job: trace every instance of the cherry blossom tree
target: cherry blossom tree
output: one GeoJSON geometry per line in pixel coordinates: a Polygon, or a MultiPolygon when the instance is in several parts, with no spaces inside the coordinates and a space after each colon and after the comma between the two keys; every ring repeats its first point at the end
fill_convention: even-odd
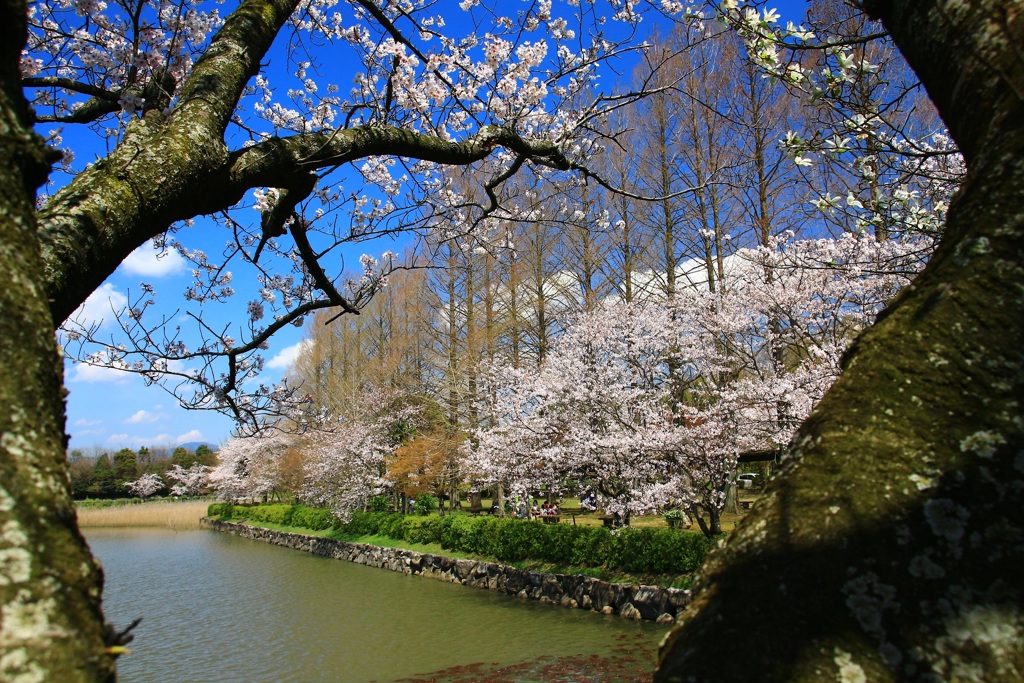
{"type": "Polygon", "coordinates": [[[371,498],[384,492],[387,485],[385,474],[385,462],[393,447],[377,425],[354,422],[340,424],[332,431],[318,431],[304,438],[304,446],[307,454],[303,485],[300,492],[301,499],[311,504],[327,508],[341,520],[348,521],[352,512],[364,508],[371,498]]]}
{"type": "Polygon", "coordinates": [[[554,346],[548,359],[535,371],[504,367],[490,369],[491,427],[480,430],[467,466],[489,483],[504,483],[517,492],[553,487],[568,479],[597,489],[602,508],[627,523],[631,514],[671,505],[688,508],[709,536],[721,534],[719,515],[741,451],[784,448],[799,425],[839,375],[840,359],[852,340],[906,281],[904,274],[918,251],[913,239],[878,242],[874,237],[847,235],[837,240],[799,241],[776,240],[755,250],[741,250],[729,260],[729,278],[716,288],[690,287],[668,301],[630,302],[608,301],[594,313],[580,316],[554,346]]]}
{"type": "Polygon", "coordinates": [[[685,464],[690,471],[707,473],[695,488],[708,494],[694,499],[691,510],[705,532],[720,533],[719,512],[739,454],[754,450],[784,451],[793,434],[840,374],[841,359],[856,335],[873,321],[875,315],[907,282],[907,275],[917,262],[918,239],[879,241],[871,237],[847,234],[837,239],[791,241],[784,236],[754,250],[741,250],[729,260],[729,277],[717,291],[700,288],[685,289],[673,302],[673,323],[680,331],[686,381],[675,397],[682,402],[681,417],[689,427],[685,464]]]}
{"type": "Polygon", "coordinates": [[[170,480],[176,482],[170,489],[171,494],[176,497],[191,497],[201,495],[209,484],[210,474],[213,467],[196,463],[186,469],[176,464],[166,471],[165,476],[170,480]]]}
{"type": "Polygon", "coordinates": [[[527,470],[535,475],[533,488],[549,487],[567,476],[598,489],[600,506],[627,524],[631,514],[650,510],[660,502],[648,489],[672,477],[671,461],[664,455],[673,440],[672,406],[666,400],[676,333],[669,312],[661,306],[623,303],[609,306],[597,313],[580,317],[555,345],[535,380],[511,391],[529,391],[528,413],[516,413],[506,405],[497,410],[516,421],[529,418],[516,429],[531,436],[516,452],[527,455],[527,470]],[[535,476],[547,474],[547,482],[535,476]]]}
{"type": "Polygon", "coordinates": [[[250,499],[265,499],[281,492],[284,475],[282,471],[282,459],[286,452],[295,446],[295,435],[272,426],[250,436],[240,436],[229,440],[218,452],[218,464],[209,472],[209,483],[221,500],[250,499]]]}
{"type": "Polygon", "coordinates": [[[422,407],[401,392],[371,387],[364,388],[359,400],[350,403],[345,414],[326,414],[308,425],[299,442],[304,452],[303,484],[297,496],[304,501],[330,509],[339,519],[348,520],[353,511],[365,508],[372,497],[386,493],[394,483],[388,472],[388,460],[399,446],[415,436],[424,423],[422,407]]]}
{"type": "Polygon", "coordinates": [[[167,475],[182,480],[182,490],[201,488],[206,478],[221,500],[266,499],[287,493],[304,502],[328,508],[341,519],[348,519],[352,511],[364,508],[371,498],[386,491],[391,484],[387,469],[387,459],[401,443],[417,433],[421,408],[398,392],[368,387],[355,399],[342,405],[349,410],[342,414],[324,410],[292,414],[289,420],[251,434],[240,435],[228,441],[218,452],[219,464],[208,473],[200,466],[167,475]]]}
{"type": "Polygon", "coordinates": [[[154,495],[167,487],[158,473],[148,473],[142,475],[139,479],[129,482],[125,482],[124,485],[132,495],[145,499],[154,495]]]}

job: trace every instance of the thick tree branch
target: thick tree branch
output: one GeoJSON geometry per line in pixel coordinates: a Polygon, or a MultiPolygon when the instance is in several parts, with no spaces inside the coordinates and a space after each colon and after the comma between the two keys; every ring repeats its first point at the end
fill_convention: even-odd
{"type": "Polygon", "coordinates": [[[567,171],[572,165],[556,144],[545,140],[527,140],[509,129],[493,125],[483,127],[480,131],[463,141],[451,141],[413,131],[390,126],[367,125],[354,128],[281,138],[274,138],[233,153],[229,171],[230,183],[241,191],[254,187],[284,187],[293,173],[342,164],[373,156],[398,156],[450,165],[466,165],[483,159],[498,147],[505,147],[524,157],[567,171]]]}
{"type": "Polygon", "coordinates": [[[286,21],[299,4],[297,0],[245,0],[227,19],[195,66],[179,92],[179,102],[172,117],[187,122],[189,126],[198,127],[201,133],[221,139],[246,85],[259,71],[261,61],[286,21]]]}
{"type": "Polygon", "coordinates": [[[104,98],[93,97],[78,107],[70,114],[62,116],[58,115],[37,115],[36,120],[41,123],[51,123],[84,124],[91,123],[119,110],[121,105],[116,100],[112,101],[104,98]]]}
{"type": "Polygon", "coordinates": [[[248,80],[258,71],[260,61],[294,8],[294,0],[245,0],[227,19],[181,89],[179,102],[169,119],[154,110],[131,123],[120,145],[108,156],[83,171],[39,212],[40,234],[52,313],[57,326],[66,319],[136,247],[167,229],[173,222],[230,207],[241,195],[226,196],[215,176],[223,170],[228,157],[222,136],[248,80]]]}

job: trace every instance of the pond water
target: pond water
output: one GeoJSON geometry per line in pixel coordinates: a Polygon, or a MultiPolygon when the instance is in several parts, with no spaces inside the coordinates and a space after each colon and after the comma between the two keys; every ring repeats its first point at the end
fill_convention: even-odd
{"type": "Polygon", "coordinates": [[[358,682],[402,680],[447,682],[561,681],[614,683],[649,680],[663,627],[526,601],[494,593],[315,556],[207,530],[178,532],[168,530],[89,528],[84,533],[106,574],[105,607],[107,618],[120,628],[142,616],[130,654],[119,658],[119,679],[125,683],[329,681],[358,682]]]}

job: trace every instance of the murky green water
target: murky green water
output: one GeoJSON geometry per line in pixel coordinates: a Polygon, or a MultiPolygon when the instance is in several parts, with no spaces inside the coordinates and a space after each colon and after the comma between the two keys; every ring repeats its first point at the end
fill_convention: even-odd
{"type": "Polygon", "coordinates": [[[328,559],[210,531],[177,532],[152,529],[86,529],[85,533],[106,574],[105,608],[109,619],[120,627],[141,616],[131,654],[119,659],[120,680],[126,683],[327,681],[358,682],[399,680],[466,682],[533,681],[618,682],[648,680],[663,627],[517,600],[512,597],[328,559]]]}

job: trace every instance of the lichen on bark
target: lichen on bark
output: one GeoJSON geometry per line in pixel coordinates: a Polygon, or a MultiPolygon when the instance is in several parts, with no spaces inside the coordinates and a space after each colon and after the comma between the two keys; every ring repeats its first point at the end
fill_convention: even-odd
{"type": "Polygon", "coordinates": [[[76,526],[64,460],[64,414],[61,365],[52,331],[34,218],[34,192],[46,176],[51,157],[39,137],[31,132],[29,110],[21,93],[17,59],[26,34],[24,4],[15,0],[1,0],[0,5],[0,209],[0,272],[5,273],[5,285],[0,291],[0,402],[5,407],[0,413],[0,680],[18,683],[105,681],[114,679],[113,659],[104,652],[102,615],[100,609],[101,574],[76,526]]]}

